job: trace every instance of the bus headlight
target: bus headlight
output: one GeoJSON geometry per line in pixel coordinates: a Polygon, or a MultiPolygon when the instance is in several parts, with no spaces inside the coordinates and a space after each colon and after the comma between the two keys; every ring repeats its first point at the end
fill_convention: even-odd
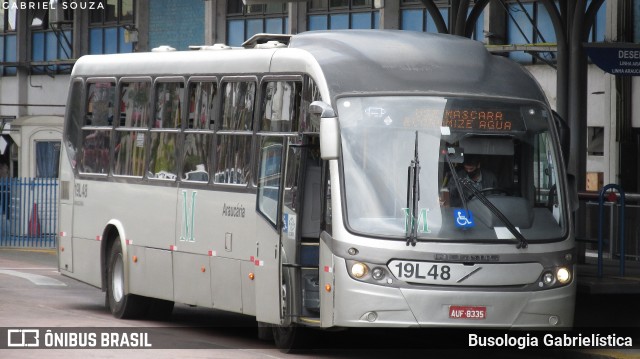
{"type": "Polygon", "coordinates": [[[566,284],[567,283],[571,280],[571,276],[570,272],[567,268],[563,267],[561,267],[557,269],[556,276],[557,280],[562,284],[566,284]]]}
{"type": "Polygon", "coordinates": [[[548,286],[552,285],[555,281],[555,278],[552,272],[546,272],[545,274],[544,272],[542,279],[543,279],[543,283],[548,286]]]}
{"type": "Polygon", "coordinates": [[[378,280],[379,280],[383,279],[385,275],[385,270],[380,267],[375,267],[372,271],[372,275],[373,279],[378,280]]]}
{"type": "Polygon", "coordinates": [[[368,272],[368,268],[365,264],[360,262],[357,262],[352,265],[351,269],[351,273],[354,277],[359,279],[365,276],[368,272]]]}

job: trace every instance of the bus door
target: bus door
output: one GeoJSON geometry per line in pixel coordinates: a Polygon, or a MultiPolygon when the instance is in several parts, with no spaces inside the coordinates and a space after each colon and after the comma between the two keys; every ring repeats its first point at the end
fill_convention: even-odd
{"type": "Polygon", "coordinates": [[[283,316],[281,297],[282,299],[281,242],[280,232],[282,228],[282,188],[284,184],[283,172],[286,154],[285,147],[285,136],[258,136],[259,156],[257,183],[258,187],[256,208],[259,214],[257,218],[256,229],[256,246],[253,258],[255,266],[256,319],[261,322],[276,324],[282,324],[283,316]]]}
{"type": "Polygon", "coordinates": [[[280,142],[270,141],[265,136],[261,140],[261,150],[258,186],[257,205],[258,211],[262,214],[260,222],[270,222],[271,230],[261,230],[262,223],[258,225],[257,251],[262,253],[258,260],[259,265],[256,270],[256,313],[258,321],[285,325],[290,324],[292,316],[316,317],[319,312],[319,300],[317,294],[317,255],[320,221],[320,163],[316,160],[311,160],[312,147],[296,137],[288,137],[280,142]],[[303,299],[302,292],[308,294],[303,299]],[[312,312],[307,311],[310,306],[312,312]]]}

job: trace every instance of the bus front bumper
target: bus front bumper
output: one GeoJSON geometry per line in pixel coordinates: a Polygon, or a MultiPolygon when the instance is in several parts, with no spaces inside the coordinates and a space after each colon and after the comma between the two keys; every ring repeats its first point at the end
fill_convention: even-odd
{"type": "Polygon", "coordinates": [[[575,280],[567,286],[552,289],[529,292],[514,291],[484,290],[478,288],[468,289],[440,287],[436,289],[423,287],[401,288],[371,284],[354,280],[343,270],[335,270],[335,290],[334,325],[344,327],[481,327],[504,328],[569,328],[573,325],[576,285],[575,280]],[[484,318],[454,318],[449,311],[453,308],[484,308],[484,318]]]}

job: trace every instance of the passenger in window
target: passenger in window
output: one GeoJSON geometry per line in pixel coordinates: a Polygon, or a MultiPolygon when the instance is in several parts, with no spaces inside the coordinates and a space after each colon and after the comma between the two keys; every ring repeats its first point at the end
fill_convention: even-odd
{"type": "MultiPolygon", "coordinates": [[[[464,155],[464,160],[462,168],[457,171],[457,174],[460,179],[469,179],[474,187],[478,190],[480,190],[491,188],[496,188],[498,185],[497,178],[493,172],[487,169],[481,167],[481,161],[480,156],[471,154],[464,155]]],[[[450,205],[453,207],[461,206],[462,202],[454,181],[450,181],[448,185],[450,205]]],[[[470,191],[465,191],[467,198],[471,196],[470,191]]]]}

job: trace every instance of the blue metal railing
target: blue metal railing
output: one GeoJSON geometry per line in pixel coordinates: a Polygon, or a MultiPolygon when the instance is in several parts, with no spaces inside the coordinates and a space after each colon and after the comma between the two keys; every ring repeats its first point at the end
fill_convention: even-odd
{"type": "Polygon", "coordinates": [[[52,248],[56,247],[58,195],[58,178],[0,178],[0,247],[27,247],[52,248]]]}
{"type": "MultiPolygon", "coordinates": [[[[619,217],[619,236],[620,250],[619,273],[620,277],[625,275],[625,192],[621,187],[615,184],[607,184],[599,191],[599,213],[598,236],[598,245],[597,274],[600,279],[603,274],[603,233],[604,211],[604,197],[606,192],[610,189],[616,189],[620,194],[620,201],[621,211],[619,217]]],[[[610,238],[610,244],[614,239],[610,238]]],[[[614,223],[610,223],[611,227],[614,223]]]]}

